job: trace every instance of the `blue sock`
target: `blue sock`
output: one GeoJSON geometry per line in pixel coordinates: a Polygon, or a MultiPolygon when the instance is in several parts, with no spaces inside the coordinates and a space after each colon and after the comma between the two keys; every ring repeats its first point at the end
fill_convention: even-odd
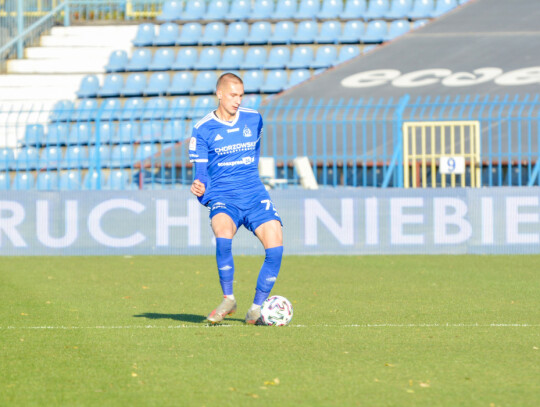
{"type": "Polygon", "coordinates": [[[232,295],[233,293],[234,264],[232,252],[232,239],[222,238],[216,238],[216,259],[219,275],[221,287],[224,295],[232,295]]]}
{"type": "Polygon", "coordinates": [[[265,250],[266,256],[258,277],[255,297],[253,303],[260,306],[266,300],[274,285],[280,269],[283,252],[283,246],[277,246],[279,247],[270,248],[265,250]]]}

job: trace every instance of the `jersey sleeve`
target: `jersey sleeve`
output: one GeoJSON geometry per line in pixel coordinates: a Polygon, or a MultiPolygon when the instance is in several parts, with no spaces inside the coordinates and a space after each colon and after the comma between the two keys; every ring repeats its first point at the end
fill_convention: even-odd
{"type": "Polygon", "coordinates": [[[202,136],[197,128],[194,128],[189,143],[189,154],[190,162],[195,163],[204,163],[208,162],[208,147],[206,141],[202,136]]]}

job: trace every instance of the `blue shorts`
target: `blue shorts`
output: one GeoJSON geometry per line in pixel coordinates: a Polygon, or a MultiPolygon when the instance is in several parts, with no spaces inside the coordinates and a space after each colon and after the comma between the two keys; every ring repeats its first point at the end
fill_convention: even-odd
{"type": "Polygon", "coordinates": [[[275,207],[268,194],[260,196],[258,200],[254,201],[254,205],[250,208],[246,209],[241,209],[232,203],[222,199],[220,200],[216,199],[208,203],[208,207],[210,211],[209,216],[211,220],[216,215],[220,213],[224,213],[231,217],[236,226],[237,229],[243,225],[249,230],[254,233],[259,226],[269,221],[275,220],[279,221],[281,225],[283,225],[280,217],[275,207]]]}

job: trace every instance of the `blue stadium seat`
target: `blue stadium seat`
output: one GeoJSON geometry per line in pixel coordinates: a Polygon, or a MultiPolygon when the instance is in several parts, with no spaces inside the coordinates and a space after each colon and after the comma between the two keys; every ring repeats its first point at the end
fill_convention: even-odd
{"type": "Polygon", "coordinates": [[[46,145],[59,145],[68,143],[69,131],[69,125],[62,123],[52,123],[54,124],[49,124],[47,130],[46,145]]]}
{"type": "Polygon", "coordinates": [[[235,22],[230,24],[229,24],[226,35],[222,42],[225,45],[240,45],[244,44],[248,35],[249,31],[249,25],[244,22],[235,22]]]}
{"type": "Polygon", "coordinates": [[[205,25],[203,36],[199,39],[199,44],[204,45],[219,45],[222,41],[225,36],[226,28],[224,23],[220,22],[213,22],[205,25]]]}
{"type": "Polygon", "coordinates": [[[267,58],[266,48],[262,47],[254,46],[253,47],[249,47],[246,53],[244,61],[240,65],[240,69],[250,70],[251,69],[262,69],[267,58]]]}
{"type": "Polygon", "coordinates": [[[316,21],[303,21],[298,23],[295,35],[291,39],[291,43],[296,44],[309,44],[314,43],[316,37],[318,32],[318,27],[316,21]]]}
{"type": "Polygon", "coordinates": [[[55,171],[47,171],[45,172],[40,172],[37,174],[36,187],[37,190],[57,190],[59,183],[58,173],[55,171]]]}
{"type": "Polygon", "coordinates": [[[121,120],[141,120],[145,107],[145,103],[143,99],[139,97],[129,98],[125,103],[120,117],[121,120]]]}
{"type": "Polygon", "coordinates": [[[413,0],[392,0],[392,2],[389,10],[384,16],[385,18],[390,19],[402,19],[407,17],[412,8],[413,0]]]}
{"type": "Polygon", "coordinates": [[[82,186],[83,190],[99,190],[103,189],[106,181],[106,176],[104,172],[93,169],[93,170],[88,171],[85,175],[83,179],[82,186]]]}
{"type": "Polygon", "coordinates": [[[13,149],[6,147],[2,147],[4,148],[0,148],[0,169],[5,170],[5,169],[14,168],[16,167],[16,163],[13,149]]]}
{"type": "Polygon", "coordinates": [[[398,37],[410,31],[410,24],[408,20],[402,19],[404,20],[396,20],[392,21],[388,30],[388,33],[384,39],[384,41],[388,41],[398,37]]]}
{"type": "Polygon", "coordinates": [[[226,47],[221,60],[217,65],[217,69],[224,70],[234,70],[239,69],[242,62],[244,58],[244,53],[243,48],[230,46],[226,47]]]}
{"type": "Polygon", "coordinates": [[[117,131],[117,127],[115,123],[106,121],[102,121],[96,128],[93,139],[90,141],[94,143],[106,144],[110,143],[117,131]]]}
{"type": "Polygon", "coordinates": [[[364,34],[361,38],[362,43],[381,43],[388,34],[388,27],[386,21],[382,20],[373,20],[368,23],[364,34]]]}
{"type": "Polygon", "coordinates": [[[40,146],[45,142],[44,126],[41,124],[27,124],[25,128],[25,145],[34,146],[40,146]]]}
{"type": "Polygon", "coordinates": [[[231,3],[229,12],[226,16],[226,19],[229,20],[239,21],[247,19],[250,17],[251,9],[251,5],[250,0],[232,0],[231,3]]]}
{"type": "Polygon", "coordinates": [[[217,79],[217,74],[213,71],[202,71],[197,74],[191,93],[195,95],[206,94],[211,94],[214,92],[216,83],[218,78],[217,79]]]}
{"type": "Polygon", "coordinates": [[[163,138],[161,139],[161,143],[166,142],[177,142],[185,139],[186,135],[185,122],[182,120],[170,120],[164,124],[163,138]]]}
{"type": "Polygon", "coordinates": [[[434,11],[434,0],[415,0],[412,8],[408,15],[409,19],[422,19],[429,18],[434,11]]]}
{"type": "Polygon", "coordinates": [[[338,38],[338,42],[344,44],[355,43],[359,43],[365,31],[365,27],[363,22],[358,20],[352,20],[346,22],[343,28],[342,33],[338,38]]]}
{"type": "Polygon", "coordinates": [[[280,92],[284,89],[286,85],[288,80],[287,73],[285,70],[275,70],[268,72],[264,83],[261,87],[261,93],[276,93],[280,92]]]}
{"type": "Polygon", "coordinates": [[[61,100],[56,102],[54,106],[50,115],[50,121],[70,121],[74,110],[74,103],[70,100],[61,100]]]}
{"type": "Polygon", "coordinates": [[[390,6],[389,0],[370,0],[368,7],[364,15],[364,19],[381,19],[389,12],[390,6]]]}
{"type": "Polygon", "coordinates": [[[174,50],[169,48],[163,49],[158,49],[154,54],[152,61],[149,66],[149,71],[165,71],[170,70],[173,64],[175,58],[175,54],[174,50]]]}
{"type": "Polygon", "coordinates": [[[131,189],[128,172],[125,170],[114,170],[110,172],[105,184],[104,189],[109,190],[122,190],[131,189]]]}
{"type": "MultiPolygon", "coordinates": [[[[199,119],[203,117],[210,112],[210,110],[214,108],[215,100],[214,102],[214,97],[210,96],[201,96],[196,99],[194,104],[192,108],[188,113],[188,118],[195,120],[199,119]]],[[[192,121],[193,124],[197,123],[192,121]]]]}
{"type": "Polygon", "coordinates": [[[158,152],[157,145],[154,143],[145,143],[137,146],[136,151],[135,149],[134,161],[142,161],[147,158],[151,157],[157,153],[158,152]]]}
{"type": "Polygon", "coordinates": [[[276,6],[275,10],[272,16],[272,19],[277,20],[283,20],[290,19],[294,18],[294,16],[297,10],[297,4],[296,0],[278,0],[276,6]]]}
{"type": "Polygon", "coordinates": [[[302,82],[310,78],[311,74],[309,69],[298,69],[290,72],[289,80],[285,86],[285,88],[290,88],[297,85],[302,82]]]}
{"type": "Polygon", "coordinates": [[[437,0],[436,5],[434,10],[429,17],[436,18],[446,13],[454,8],[458,6],[458,4],[456,0],[437,0]]]}
{"type": "Polygon", "coordinates": [[[137,96],[141,96],[146,86],[146,75],[139,73],[131,73],[126,79],[124,86],[121,91],[121,95],[127,97],[137,96]]]}
{"type": "Polygon", "coordinates": [[[142,143],[148,143],[159,142],[163,135],[163,122],[160,120],[154,120],[150,121],[146,121],[142,122],[141,129],[141,137],[139,141],[142,143]]]}
{"type": "Polygon", "coordinates": [[[183,24],[181,32],[176,42],[176,45],[186,46],[187,45],[197,45],[201,36],[202,36],[203,28],[201,24],[196,22],[191,22],[193,23],[183,24]]]}
{"type": "Polygon", "coordinates": [[[157,21],[168,21],[177,20],[181,18],[183,6],[183,2],[179,0],[167,0],[163,5],[162,12],[157,17],[157,21]]]}
{"type": "Polygon", "coordinates": [[[165,119],[182,119],[187,117],[187,113],[191,107],[191,98],[184,96],[173,98],[171,102],[170,101],[170,106],[168,110],[165,115],[165,119]]]}
{"type": "Polygon", "coordinates": [[[39,159],[38,168],[60,168],[61,163],[63,160],[63,156],[61,147],[54,146],[50,146],[43,149],[42,148],[39,159]]]}
{"type": "Polygon", "coordinates": [[[124,72],[128,63],[129,59],[125,50],[116,50],[111,53],[107,64],[105,67],[106,72],[110,73],[111,72],[124,72]]]}
{"type": "Polygon", "coordinates": [[[21,149],[18,155],[14,164],[16,168],[21,169],[33,169],[37,168],[39,160],[39,153],[37,149],[33,147],[26,147],[21,149]]]}
{"type": "Polygon", "coordinates": [[[149,100],[146,104],[144,112],[142,118],[144,120],[156,120],[164,118],[169,107],[169,102],[167,98],[161,97],[156,97],[149,100]]]}
{"type": "Polygon", "coordinates": [[[295,33],[295,26],[293,22],[289,21],[280,21],[275,24],[274,30],[271,36],[268,41],[271,44],[290,44],[291,40],[295,33]]]}
{"type": "Polygon", "coordinates": [[[427,19],[421,19],[419,20],[415,20],[413,24],[413,29],[416,29],[421,27],[427,24],[431,20],[427,19]]]}
{"type": "Polygon", "coordinates": [[[209,4],[207,11],[203,19],[210,20],[224,20],[227,14],[229,9],[229,5],[228,0],[212,0],[209,4]]]}
{"type": "Polygon", "coordinates": [[[366,0],[347,0],[343,12],[338,16],[342,19],[362,19],[366,10],[367,6],[366,4],[366,0]]]}
{"type": "Polygon", "coordinates": [[[99,89],[99,81],[96,75],[87,75],[82,78],[79,88],[76,93],[77,97],[81,98],[96,97],[99,89]]]}
{"type": "Polygon", "coordinates": [[[0,190],[1,190],[5,191],[10,189],[10,178],[9,173],[3,172],[1,173],[0,174],[0,190]]]}
{"type": "Polygon", "coordinates": [[[156,96],[165,95],[169,87],[170,83],[170,76],[166,73],[160,72],[152,73],[149,79],[148,83],[143,92],[144,96],[156,96]]]}
{"type": "Polygon", "coordinates": [[[322,46],[318,48],[316,54],[315,58],[313,62],[310,66],[310,68],[315,69],[327,68],[332,66],[338,59],[338,55],[337,46],[328,45],[326,46],[322,46]]]}
{"type": "Polygon", "coordinates": [[[149,23],[139,24],[135,38],[132,42],[135,47],[151,46],[153,43],[155,35],[155,28],[154,24],[149,23]]]}
{"type": "Polygon", "coordinates": [[[114,143],[125,144],[132,144],[140,141],[141,137],[140,132],[140,125],[138,121],[134,121],[125,122],[121,122],[119,125],[118,131],[113,140],[114,143]]]}
{"type": "Polygon", "coordinates": [[[114,98],[109,99],[105,99],[101,104],[99,112],[99,116],[100,120],[104,121],[109,120],[119,120],[120,114],[122,108],[121,104],[120,99],[114,98]]]}
{"type": "Polygon", "coordinates": [[[68,145],[74,145],[74,144],[78,145],[85,144],[89,143],[93,136],[93,128],[91,124],[87,122],[80,122],[72,125],[66,143],[68,145]]]}
{"type": "Polygon", "coordinates": [[[78,101],[75,110],[73,117],[72,115],[72,120],[77,121],[92,121],[96,119],[98,112],[98,101],[95,99],[83,99],[78,101]]]}
{"type": "Polygon", "coordinates": [[[81,175],[80,171],[76,170],[72,170],[70,171],[64,172],[60,174],[59,185],[59,189],[64,191],[69,190],[80,190],[81,184],[81,175]]]}
{"type": "Polygon", "coordinates": [[[346,45],[348,46],[343,46],[340,48],[337,61],[334,64],[334,66],[342,63],[348,60],[358,56],[361,55],[361,51],[359,46],[355,45],[346,45]]]}
{"type": "Polygon", "coordinates": [[[248,94],[243,97],[241,106],[247,108],[254,109],[258,109],[262,101],[262,97],[260,95],[256,95],[252,94],[250,95],[248,94]]]}
{"type": "Polygon", "coordinates": [[[315,18],[319,11],[320,5],[319,0],[301,0],[298,7],[298,11],[295,13],[294,18],[299,19],[310,19],[315,18]]]}
{"type": "Polygon", "coordinates": [[[113,147],[111,155],[110,163],[111,167],[130,167],[133,160],[133,155],[134,153],[132,144],[120,144],[113,147]]]}
{"type": "Polygon", "coordinates": [[[288,47],[282,46],[278,46],[272,48],[269,54],[267,62],[264,65],[264,69],[281,69],[285,68],[287,63],[289,62],[290,56],[290,51],[288,47]]]}
{"type": "Polygon", "coordinates": [[[274,11],[274,0],[256,0],[250,15],[250,19],[266,19],[271,18],[274,11]]]}
{"type": "Polygon", "coordinates": [[[178,72],[173,75],[168,91],[168,95],[185,95],[189,94],[194,82],[194,77],[192,72],[178,72]]]}
{"type": "Polygon", "coordinates": [[[89,168],[101,168],[110,166],[111,148],[109,145],[102,145],[98,147],[97,146],[89,148],[89,168]]]}
{"type": "Polygon", "coordinates": [[[87,168],[89,165],[87,150],[85,147],[77,146],[69,146],[66,150],[64,159],[62,163],[62,168],[74,168],[78,169],[87,168]]]}
{"type": "Polygon", "coordinates": [[[11,188],[14,190],[30,190],[34,189],[34,177],[32,173],[24,172],[19,172],[15,175],[11,188]]]}
{"type": "Polygon", "coordinates": [[[319,19],[330,19],[337,18],[343,10],[343,0],[323,0],[320,11],[315,15],[319,19]]]}
{"type": "Polygon", "coordinates": [[[178,19],[182,21],[199,20],[204,20],[204,16],[206,12],[206,5],[204,0],[191,0],[186,2],[186,6],[184,11],[178,19]]]}
{"type": "Polygon", "coordinates": [[[195,70],[213,70],[217,69],[217,66],[221,58],[221,53],[219,47],[206,47],[201,50],[198,60],[194,65],[193,68],[195,70]]]}
{"type": "Polygon", "coordinates": [[[243,77],[244,87],[244,93],[259,93],[260,89],[264,82],[264,72],[261,70],[250,70],[246,71],[243,77]]]}
{"type": "Polygon", "coordinates": [[[179,37],[180,30],[178,25],[174,23],[165,23],[160,26],[158,34],[153,43],[154,46],[169,46],[174,45],[179,37]]]}
{"type": "Polygon", "coordinates": [[[150,50],[145,48],[140,48],[134,50],[133,54],[130,60],[126,66],[126,71],[147,71],[151,62],[152,58],[152,54],[150,50]]]}
{"type": "Polygon", "coordinates": [[[292,54],[290,61],[286,65],[287,69],[292,69],[309,68],[313,61],[314,55],[313,49],[308,46],[300,46],[295,48],[292,54]]]}
{"type": "Polygon", "coordinates": [[[190,47],[182,47],[178,52],[174,61],[171,66],[171,70],[188,70],[192,69],[198,58],[198,56],[196,48],[190,47]]]}
{"type": "Polygon", "coordinates": [[[337,39],[338,39],[341,33],[341,22],[334,20],[329,20],[324,22],[321,26],[319,33],[315,38],[315,42],[319,44],[328,44],[337,43],[337,39]]]}
{"type": "Polygon", "coordinates": [[[260,21],[251,24],[249,35],[245,38],[245,43],[249,45],[253,45],[268,44],[269,40],[272,35],[272,25],[267,21],[260,21]]]}
{"type": "Polygon", "coordinates": [[[124,83],[123,78],[120,74],[109,74],[104,76],[104,81],[97,93],[97,96],[102,97],[117,97],[119,96],[124,83]]]}

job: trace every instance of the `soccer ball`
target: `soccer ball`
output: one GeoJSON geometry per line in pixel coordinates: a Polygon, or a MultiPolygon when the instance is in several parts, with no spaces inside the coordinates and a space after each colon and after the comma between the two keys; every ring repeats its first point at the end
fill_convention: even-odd
{"type": "Polygon", "coordinates": [[[275,295],[277,296],[272,296],[265,300],[261,308],[261,318],[264,325],[271,326],[285,326],[290,322],[293,316],[293,308],[291,302],[284,297],[275,295]]]}

